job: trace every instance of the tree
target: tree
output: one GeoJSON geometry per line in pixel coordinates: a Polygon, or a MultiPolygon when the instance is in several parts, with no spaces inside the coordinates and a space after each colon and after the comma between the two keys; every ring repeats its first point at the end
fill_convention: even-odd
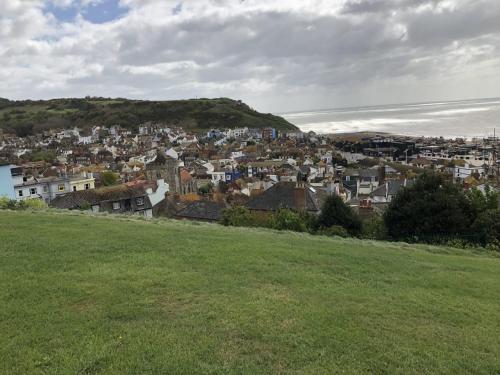
{"type": "Polygon", "coordinates": [[[271,219],[271,227],[278,230],[287,230],[299,232],[307,232],[307,226],[305,221],[300,214],[291,210],[285,209],[280,209],[271,219]]]}
{"type": "Polygon", "coordinates": [[[470,203],[473,211],[476,216],[483,212],[487,210],[496,210],[499,206],[499,194],[491,189],[489,186],[486,186],[484,193],[476,188],[473,188],[466,192],[466,197],[470,203]]]}
{"type": "Polygon", "coordinates": [[[425,172],[418,178],[413,186],[404,188],[399,192],[390,204],[384,216],[384,220],[390,237],[394,239],[415,239],[426,240],[454,236],[466,235],[474,218],[474,213],[470,203],[466,198],[464,193],[455,185],[447,180],[441,175],[434,172],[425,172]]]}
{"type": "Polygon", "coordinates": [[[477,240],[483,245],[494,244],[500,244],[500,209],[491,209],[480,213],[472,226],[473,233],[477,236],[477,240]]]}
{"type": "Polygon", "coordinates": [[[326,229],[335,226],[340,226],[344,228],[352,235],[357,235],[361,232],[362,224],[360,218],[351,208],[344,203],[340,197],[336,195],[329,196],[324,203],[320,214],[317,221],[317,225],[318,229],[326,229]]]}
{"type": "Polygon", "coordinates": [[[105,171],[101,173],[101,184],[104,186],[111,186],[117,183],[118,179],[118,176],[114,173],[110,171],[105,171]]]}

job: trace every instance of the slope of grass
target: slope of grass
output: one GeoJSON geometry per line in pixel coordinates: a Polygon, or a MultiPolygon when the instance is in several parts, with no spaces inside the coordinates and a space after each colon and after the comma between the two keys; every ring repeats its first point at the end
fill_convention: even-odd
{"type": "Polygon", "coordinates": [[[95,125],[106,126],[119,125],[131,129],[136,128],[139,124],[149,121],[166,124],[170,126],[181,126],[189,130],[198,131],[213,128],[226,128],[245,127],[256,128],[273,127],[283,131],[297,128],[282,117],[257,112],[244,103],[225,98],[211,99],[201,99],[166,101],[145,101],[121,99],[95,98],[75,99],[75,98],[32,101],[11,101],[0,98],[0,129],[4,129],[9,132],[15,132],[20,136],[35,134],[44,130],[73,127],[89,127],[95,125]]]}
{"type": "Polygon", "coordinates": [[[500,363],[500,258],[441,248],[325,238],[291,233],[221,227],[216,225],[175,222],[146,222],[139,220],[70,214],[0,212],[0,374],[88,374],[301,373],[391,373],[410,374],[439,373],[499,373],[500,363]]]}

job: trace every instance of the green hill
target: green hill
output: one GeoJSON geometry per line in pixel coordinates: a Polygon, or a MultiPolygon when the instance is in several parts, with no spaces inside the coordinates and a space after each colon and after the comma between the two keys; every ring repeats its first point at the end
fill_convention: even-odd
{"type": "Polygon", "coordinates": [[[500,369],[500,259],[489,255],[435,247],[329,238],[302,234],[251,229],[227,228],[215,225],[164,221],[151,221],[80,214],[10,212],[2,211],[0,217],[0,374],[102,374],[295,373],[299,374],[366,373],[424,374],[429,373],[496,374],[500,369]]]}
{"type": "Polygon", "coordinates": [[[56,99],[44,101],[11,101],[0,98],[0,129],[10,132],[14,132],[21,136],[33,134],[48,129],[74,127],[87,127],[97,125],[107,126],[120,125],[126,128],[134,128],[142,123],[150,121],[163,123],[173,126],[181,126],[188,130],[198,131],[213,128],[228,128],[245,127],[256,128],[273,127],[279,130],[291,130],[297,128],[281,117],[257,112],[244,103],[226,98],[212,99],[201,99],[166,101],[145,101],[122,99],[96,98],[74,99],[56,99]]]}

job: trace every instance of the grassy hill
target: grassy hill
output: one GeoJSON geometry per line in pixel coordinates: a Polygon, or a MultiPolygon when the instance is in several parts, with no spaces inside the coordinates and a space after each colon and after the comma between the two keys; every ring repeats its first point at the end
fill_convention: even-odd
{"type": "Polygon", "coordinates": [[[299,374],[366,373],[422,374],[427,373],[499,373],[500,367],[500,258],[444,248],[326,238],[294,233],[220,227],[216,225],[89,216],[81,214],[0,212],[0,374],[94,374],[295,373],[299,374]]]}
{"type": "Polygon", "coordinates": [[[44,101],[11,101],[0,98],[0,129],[10,132],[14,132],[21,136],[37,133],[45,129],[64,128],[76,126],[85,127],[96,125],[112,126],[117,124],[129,128],[135,128],[141,123],[149,121],[164,123],[173,126],[181,126],[189,130],[204,130],[212,128],[226,128],[245,127],[256,128],[273,127],[283,131],[297,128],[281,117],[257,112],[244,103],[226,98],[212,99],[201,99],[166,101],[145,101],[122,99],[96,98],[74,99],[56,99],[44,101]]]}

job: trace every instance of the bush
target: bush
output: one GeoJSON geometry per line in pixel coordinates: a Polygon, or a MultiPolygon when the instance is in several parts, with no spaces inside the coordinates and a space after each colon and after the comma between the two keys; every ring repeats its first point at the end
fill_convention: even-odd
{"type": "Polygon", "coordinates": [[[240,206],[236,206],[224,210],[222,216],[220,223],[226,226],[249,227],[270,227],[269,221],[267,217],[263,216],[253,213],[246,208],[240,206]]]}
{"type": "Polygon", "coordinates": [[[378,240],[382,240],[387,239],[387,229],[385,225],[384,220],[379,216],[374,216],[363,222],[362,231],[362,237],[368,239],[378,240]]]}
{"type": "Polygon", "coordinates": [[[495,210],[487,210],[479,215],[475,221],[472,226],[472,232],[477,236],[477,240],[483,245],[493,244],[500,243],[500,208],[495,210]]]}
{"type": "Polygon", "coordinates": [[[345,204],[339,196],[334,195],[327,198],[324,204],[320,215],[317,221],[318,230],[330,228],[333,226],[340,226],[346,229],[351,235],[357,235],[361,232],[362,224],[360,218],[350,207],[345,204]]]}
{"type": "Polygon", "coordinates": [[[118,182],[119,176],[113,172],[109,171],[105,171],[101,173],[100,178],[101,184],[104,186],[110,186],[114,185],[118,182]]]}
{"type": "Polygon", "coordinates": [[[305,222],[303,217],[299,213],[286,209],[280,209],[276,214],[271,217],[270,222],[271,227],[278,230],[287,230],[299,232],[306,232],[308,229],[305,222]]]}
{"type": "Polygon", "coordinates": [[[28,199],[23,201],[26,209],[30,209],[39,210],[48,208],[48,206],[46,202],[40,199],[28,199]]]}
{"type": "Polygon", "coordinates": [[[29,209],[35,209],[33,210],[49,208],[48,206],[43,200],[37,199],[30,199],[19,201],[13,200],[6,197],[0,197],[0,209],[20,210],[29,209]]]}

